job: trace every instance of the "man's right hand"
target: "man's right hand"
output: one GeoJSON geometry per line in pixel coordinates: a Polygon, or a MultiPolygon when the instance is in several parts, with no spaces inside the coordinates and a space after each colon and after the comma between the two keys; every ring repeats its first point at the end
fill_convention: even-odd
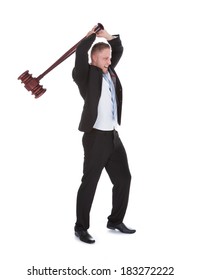
{"type": "Polygon", "coordinates": [[[97,27],[97,25],[96,25],[87,33],[86,37],[90,36],[91,34],[96,33],[95,30],[97,27]]]}

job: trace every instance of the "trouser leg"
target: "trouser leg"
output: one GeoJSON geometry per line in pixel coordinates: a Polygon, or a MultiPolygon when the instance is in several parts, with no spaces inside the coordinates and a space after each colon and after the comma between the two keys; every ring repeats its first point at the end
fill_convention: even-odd
{"type": "Polygon", "coordinates": [[[77,195],[77,205],[76,207],[77,219],[75,227],[78,229],[82,229],[87,230],[90,224],[90,212],[95,193],[98,182],[102,171],[113,149],[113,144],[112,133],[108,134],[109,133],[100,133],[94,130],[89,133],[85,133],[83,136],[84,158],[84,164],[82,181],[77,195]]]}
{"type": "Polygon", "coordinates": [[[112,197],[112,209],[111,214],[108,218],[109,221],[115,225],[116,225],[122,222],[125,215],[128,203],[130,186],[131,179],[131,175],[129,169],[127,157],[125,149],[119,137],[117,132],[115,132],[114,139],[114,150],[111,156],[106,165],[106,170],[113,184],[112,197]]]}

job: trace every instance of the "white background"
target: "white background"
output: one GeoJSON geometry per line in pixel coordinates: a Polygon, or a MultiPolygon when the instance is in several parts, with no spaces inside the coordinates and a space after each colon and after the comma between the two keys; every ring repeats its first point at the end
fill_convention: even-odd
{"type": "MultiPolygon", "coordinates": [[[[1,79],[0,102],[0,158],[1,256],[1,279],[39,279],[39,276],[27,276],[27,269],[32,267],[79,268],[83,265],[89,268],[112,268],[112,276],[85,276],[81,279],[153,279],[153,276],[121,276],[121,266],[174,266],[175,276],[155,276],[158,279],[199,279],[200,269],[200,204],[201,136],[200,132],[201,112],[201,41],[200,34],[201,22],[199,1],[160,0],[118,1],[120,0],[84,1],[27,1],[23,0],[13,1],[8,0],[0,3],[1,48],[0,57],[0,75],[1,79]],[[78,41],[98,22],[102,23],[111,34],[120,34],[124,47],[124,54],[116,70],[123,85],[124,97],[122,126],[119,130],[120,136],[126,148],[132,175],[132,184],[128,209],[125,219],[126,225],[137,229],[136,234],[128,236],[106,230],[107,217],[111,209],[111,184],[104,171],[99,183],[91,213],[91,226],[89,231],[96,240],[96,244],[90,245],[80,242],[74,237],[75,207],[76,196],[82,174],[83,151],[81,142],[82,134],[78,129],[83,102],[71,76],[74,60],[74,54],[40,81],[47,91],[41,98],[35,99],[16,78],[27,69],[35,78],[45,70],[78,41]]],[[[49,279],[77,279],[76,276],[40,276],[49,279]]]]}

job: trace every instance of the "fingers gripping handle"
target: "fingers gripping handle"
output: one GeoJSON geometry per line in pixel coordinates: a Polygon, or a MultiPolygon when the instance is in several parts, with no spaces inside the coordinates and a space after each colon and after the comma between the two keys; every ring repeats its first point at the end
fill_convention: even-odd
{"type": "Polygon", "coordinates": [[[104,26],[100,23],[99,22],[96,28],[95,27],[95,32],[99,32],[100,30],[104,30],[104,26]]]}

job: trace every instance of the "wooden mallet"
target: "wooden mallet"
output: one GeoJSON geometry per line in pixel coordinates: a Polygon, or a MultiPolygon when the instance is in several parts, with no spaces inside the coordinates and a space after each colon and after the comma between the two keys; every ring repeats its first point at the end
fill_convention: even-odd
{"type": "MultiPolygon", "coordinates": [[[[63,55],[54,63],[46,70],[40,75],[36,78],[32,77],[32,73],[31,75],[28,70],[21,74],[18,78],[24,85],[27,90],[32,92],[32,94],[36,97],[34,98],[38,98],[43,95],[46,91],[46,89],[44,89],[42,85],[39,84],[39,81],[52,70],[70,56],[75,52],[78,45],[86,36],[83,38],[76,44],[72,47],[63,55]]],[[[100,23],[98,23],[96,28],[95,31],[96,32],[100,31],[100,30],[104,29],[103,25],[100,23]]]]}

